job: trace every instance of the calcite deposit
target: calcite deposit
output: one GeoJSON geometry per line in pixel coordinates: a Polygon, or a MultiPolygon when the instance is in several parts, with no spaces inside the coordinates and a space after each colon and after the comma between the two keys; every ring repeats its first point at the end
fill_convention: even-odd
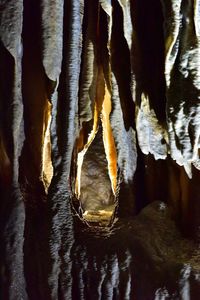
{"type": "Polygon", "coordinates": [[[199,230],[200,226],[200,160],[199,155],[200,139],[200,0],[23,0],[0,0],[0,298],[7,300],[54,300],[125,299],[129,300],[168,299],[198,299],[200,294],[199,230]]]}

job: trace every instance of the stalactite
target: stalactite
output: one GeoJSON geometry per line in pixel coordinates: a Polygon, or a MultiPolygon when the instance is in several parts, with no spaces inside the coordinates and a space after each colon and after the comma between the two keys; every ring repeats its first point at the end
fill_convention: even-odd
{"type": "MultiPolygon", "coordinates": [[[[51,291],[51,297],[56,299],[59,297],[66,299],[71,299],[71,286],[72,282],[71,273],[71,269],[72,263],[70,257],[71,247],[74,241],[73,232],[73,222],[70,201],[70,196],[71,192],[69,184],[70,169],[72,156],[72,152],[77,132],[78,94],[78,86],[80,74],[80,70],[82,46],[81,44],[82,32],[81,30],[82,26],[83,2],[76,1],[65,2],[64,9],[63,49],[62,71],[60,76],[58,90],[58,98],[57,103],[53,101],[53,105],[57,105],[57,114],[52,117],[56,118],[56,128],[51,129],[57,131],[58,141],[54,139],[54,143],[59,142],[56,146],[59,152],[61,158],[59,166],[56,161],[55,167],[55,176],[50,187],[48,198],[51,219],[50,220],[50,230],[49,234],[50,244],[50,256],[52,264],[49,269],[49,273],[48,280],[51,291]],[[58,116],[60,119],[58,122],[58,116]]],[[[54,163],[57,150],[53,155],[53,163],[54,163]]],[[[55,144],[52,149],[54,150],[55,144]]]]}
{"type": "Polygon", "coordinates": [[[199,276],[199,251],[195,242],[199,241],[200,210],[199,197],[199,149],[200,49],[200,0],[152,0],[80,0],[11,0],[0,2],[0,212],[0,298],[5,299],[55,300],[100,299],[197,299],[200,291],[199,276]],[[95,190],[87,197],[91,187],[95,190]],[[93,170],[85,171],[92,165],[93,170]],[[96,177],[91,174],[96,171],[96,177]]]}
{"type": "MultiPolygon", "coordinates": [[[[6,273],[4,275],[6,279],[4,283],[6,287],[2,295],[10,299],[21,298],[27,299],[24,276],[23,263],[24,228],[25,216],[24,205],[21,192],[19,188],[19,158],[21,154],[24,139],[22,94],[21,90],[22,64],[22,55],[23,51],[22,47],[21,38],[23,15],[23,1],[11,1],[8,3],[4,3],[4,8],[1,12],[0,16],[1,20],[0,38],[1,42],[1,55],[3,54],[1,59],[5,59],[5,62],[2,61],[2,72],[5,72],[11,80],[11,83],[6,82],[2,84],[1,95],[1,118],[3,119],[2,130],[2,134],[5,138],[8,160],[10,160],[10,171],[6,170],[8,164],[4,164],[5,172],[12,177],[7,182],[7,187],[1,186],[2,191],[1,218],[2,222],[1,231],[2,237],[1,246],[2,244],[1,264],[4,268],[6,273]],[[18,276],[15,275],[18,268],[18,276]],[[10,90],[6,92],[7,87],[10,90]],[[12,27],[10,31],[10,23],[12,27]],[[6,65],[6,61],[9,63],[6,65]],[[6,71],[7,67],[9,71],[6,71]]],[[[4,140],[2,137],[2,144],[4,140]]],[[[3,79],[1,74],[2,81],[3,79]]]]}

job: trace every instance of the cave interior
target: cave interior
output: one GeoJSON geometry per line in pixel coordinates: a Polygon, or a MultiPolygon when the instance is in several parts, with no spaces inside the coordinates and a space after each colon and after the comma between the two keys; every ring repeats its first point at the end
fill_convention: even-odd
{"type": "Polygon", "coordinates": [[[7,300],[57,300],[124,299],[131,300],[188,299],[197,300],[200,296],[200,263],[199,259],[200,225],[200,69],[200,0],[54,0],[11,0],[0,2],[0,204],[0,298],[7,300]]]}

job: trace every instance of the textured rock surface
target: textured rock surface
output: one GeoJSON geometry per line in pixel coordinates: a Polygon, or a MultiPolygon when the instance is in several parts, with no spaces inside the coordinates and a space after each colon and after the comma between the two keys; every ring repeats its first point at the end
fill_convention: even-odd
{"type": "Polygon", "coordinates": [[[196,299],[200,293],[199,274],[199,240],[200,212],[199,191],[200,77],[200,1],[166,0],[94,0],[83,1],[77,0],[1,0],[0,6],[0,217],[0,299],[46,299],[131,299],[196,299]],[[79,153],[87,147],[82,166],[82,201],[85,208],[95,209],[113,203],[111,188],[116,192],[117,207],[113,216],[112,228],[90,227],[77,215],[72,200],[75,196],[78,169],[77,164],[79,153]],[[44,176],[44,163],[53,168],[52,180],[46,184],[44,176]],[[50,141],[47,157],[44,157],[48,123],[51,114],[50,141]],[[104,131],[104,146],[108,145],[106,152],[97,131],[101,120],[104,131]],[[111,185],[107,171],[117,167],[117,172],[111,185]],[[105,101],[110,101],[111,112],[105,109],[105,101]],[[196,240],[196,244],[188,238],[196,240]],[[187,234],[188,239],[182,237],[187,234]]]}
{"type": "Polygon", "coordinates": [[[167,90],[166,89],[167,101],[167,106],[168,126],[171,157],[176,160],[179,165],[184,165],[189,176],[191,176],[190,163],[198,159],[199,129],[199,109],[200,67],[199,63],[200,59],[198,24],[199,14],[199,5],[198,1],[185,3],[182,1],[175,1],[171,3],[163,0],[165,39],[166,56],[165,63],[165,71],[167,90]]]}
{"type": "Polygon", "coordinates": [[[82,206],[84,210],[98,210],[103,209],[113,204],[114,198],[111,187],[111,184],[108,172],[107,162],[104,147],[102,137],[102,128],[100,128],[98,133],[93,143],[88,150],[85,157],[82,169],[81,178],[81,194],[80,201],[82,202],[82,206]]]}

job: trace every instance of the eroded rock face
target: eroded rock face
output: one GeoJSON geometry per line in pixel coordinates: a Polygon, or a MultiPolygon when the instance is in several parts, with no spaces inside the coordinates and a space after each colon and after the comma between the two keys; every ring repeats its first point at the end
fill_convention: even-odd
{"type": "Polygon", "coordinates": [[[175,1],[171,3],[163,1],[164,18],[165,44],[166,51],[165,66],[167,104],[169,139],[172,158],[176,160],[179,165],[184,165],[190,176],[190,162],[194,162],[198,160],[199,126],[199,90],[200,78],[199,73],[200,68],[199,63],[200,59],[199,44],[199,27],[198,23],[199,17],[199,6],[198,2],[191,2],[185,3],[181,1],[175,1]]]}
{"type": "Polygon", "coordinates": [[[195,251],[196,246],[193,242],[183,238],[180,233],[171,217],[171,212],[164,202],[155,202],[143,209],[141,213],[133,220],[132,218],[116,220],[111,229],[101,228],[97,229],[93,228],[84,229],[80,234],[79,230],[75,234],[76,240],[80,246],[72,248],[73,265],[72,272],[74,280],[74,284],[72,287],[72,295],[73,299],[99,299],[103,298],[108,299],[178,299],[195,299],[199,293],[199,285],[198,276],[199,272],[198,255],[195,251]]]}
{"type": "Polygon", "coordinates": [[[106,158],[103,142],[102,132],[100,127],[97,135],[91,146],[86,153],[82,169],[81,178],[81,194],[80,199],[82,206],[84,210],[97,210],[109,208],[114,202],[114,196],[112,191],[110,179],[108,173],[108,164],[106,158]]]}
{"type": "Polygon", "coordinates": [[[198,246],[182,237],[183,232],[198,241],[200,221],[199,182],[199,146],[200,50],[200,1],[166,0],[126,0],[100,1],[60,0],[50,1],[44,0],[10,1],[0,2],[0,196],[1,243],[0,262],[0,296],[4,299],[142,299],[196,299],[200,292],[199,283],[198,246]],[[73,197],[79,197],[85,209],[98,209],[117,202],[112,228],[91,228],[73,211],[73,197]],[[77,163],[83,150],[87,150],[80,170],[77,163]],[[103,126],[103,138],[98,130],[99,124],[103,126]],[[82,186],[77,186],[77,178],[81,178],[82,186]],[[113,200],[112,191],[117,195],[113,200]],[[76,193],[80,189],[83,194],[76,193]]]}

